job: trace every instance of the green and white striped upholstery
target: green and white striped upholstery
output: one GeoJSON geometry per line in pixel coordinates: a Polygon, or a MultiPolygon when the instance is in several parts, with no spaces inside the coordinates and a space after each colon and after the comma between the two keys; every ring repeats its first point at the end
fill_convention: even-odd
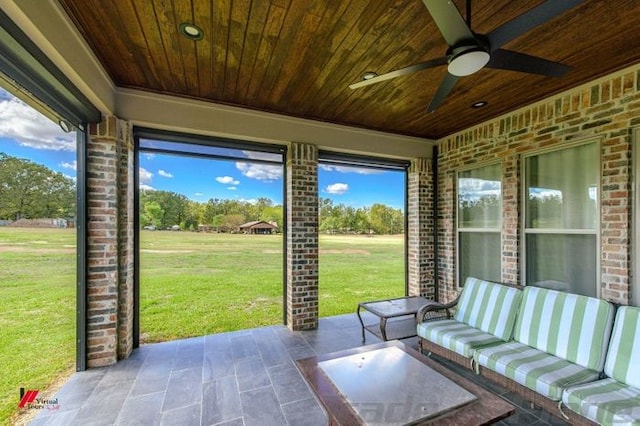
{"type": "Polygon", "coordinates": [[[453,319],[448,319],[421,323],[418,326],[418,335],[432,342],[466,357],[471,358],[475,349],[481,347],[498,343],[503,343],[503,341],[494,335],[487,333],[453,319]]]}
{"type": "Polygon", "coordinates": [[[522,301],[514,330],[514,338],[512,342],[491,347],[478,349],[473,356],[476,364],[497,372],[553,400],[560,401],[563,389],[569,386],[597,380],[604,367],[606,350],[612,326],[614,310],[613,305],[603,300],[536,287],[526,287],[522,295],[522,301]]]}
{"type": "Polygon", "coordinates": [[[610,344],[608,349],[604,371],[608,378],[591,383],[566,389],[563,395],[563,403],[572,410],[588,418],[601,424],[630,425],[640,425],[640,308],[624,306],[619,308],[617,312],[610,344]]]}
{"type": "Polygon", "coordinates": [[[614,306],[604,300],[537,287],[527,286],[523,292],[521,305],[514,331],[514,340],[592,370],[602,371],[614,316],[614,306]]]}
{"type": "Polygon", "coordinates": [[[559,401],[565,388],[571,385],[598,380],[601,372],[586,368],[518,342],[513,341],[504,344],[478,349],[474,354],[474,360],[477,365],[487,368],[507,377],[526,387],[535,391],[554,401],[559,401]]]}
{"type": "Polygon", "coordinates": [[[640,425],[640,389],[620,383],[613,379],[609,378],[582,385],[573,386],[565,390],[562,400],[565,406],[599,424],[620,426],[631,425],[640,425]]]}
{"type": "Polygon", "coordinates": [[[510,340],[512,336],[515,319],[521,296],[521,290],[499,284],[473,278],[467,278],[458,303],[454,319],[429,321],[417,325],[417,335],[468,358],[473,357],[473,351],[477,348],[510,340]]]}
{"type": "Polygon", "coordinates": [[[620,382],[640,389],[640,308],[627,306],[623,306],[618,309],[605,366],[605,374],[610,377],[620,382]]]}
{"type": "Polygon", "coordinates": [[[460,322],[495,336],[504,341],[509,341],[512,337],[514,323],[521,298],[521,290],[491,282],[469,277],[466,281],[459,300],[454,318],[460,322]]]}

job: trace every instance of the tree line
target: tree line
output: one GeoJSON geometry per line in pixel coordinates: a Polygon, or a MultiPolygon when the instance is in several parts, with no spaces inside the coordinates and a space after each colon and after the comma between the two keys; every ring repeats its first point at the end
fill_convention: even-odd
{"type": "MultiPolygon", "coordinates": [[[[230,199],[211,199],[204,203],[191,200],[184,195],[173,192],[157,190],[140,190],[140,226],[145,227],[153,227],[157,229],[169,229],[177,225],[182,230],[198,230],[200,225],[217,232],[235,232],[242,223],[259,220],[275,223],[282,231],[284,210],[282,205],[277,205],[267,198],[260,198],[254,202],[242,201],[230,199]]],[[[375,204],[370,207],[356,208],[342,204],[335,205],[331,199],[319,198],[319,228],[322,233],[396,234],[404,232],[404,217],[402,211],[380,204],[375,204]]]]}
{"type": "MultiPolygon", "coordinates": [[[[155,190],[140,190],[140,227],[152,226],[157,229],[169,229],[177,225],[181,230],[198,230],[201,225],[218,232],[233,232],[243,223],[260,220],[275,223],[279,230],[283,230],[284,210],[282,205],[277,205],[267,198],[260,198],[254,202],[217,198],[202,202],[191,200],[184,195],[169,191],[155,190]]],[[[0,220],[9,220],[47,218],[76,218],[76,184],[73,179],[34,162],[0,153],[0,220]]],[[[331,199],[319,198],[319,228],[322,233],[397,234],[404,232],[404,216],[402,210],[379,204],[358,208],[342,204],[334,204],[331,199]]]]}
{"type": "Polygon", "coordinates": [[[0,220],[10,220],[48,218],[76,218],[76,185],[73,179],[34,162],[10,156],[4,153],[0,153],[0,220]]]}

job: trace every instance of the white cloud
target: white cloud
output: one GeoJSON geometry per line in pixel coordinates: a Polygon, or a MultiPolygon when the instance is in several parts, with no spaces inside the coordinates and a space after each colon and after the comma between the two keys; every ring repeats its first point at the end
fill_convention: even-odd
{"type": "Polygon", "coordinates": [[[10,95],[5,91],[0,88],[0,122],[2,122],[0,129],[0,137],[8,138],[16,140],[20,145],[38,149],[61,151],[75,151],[76,147],[76,137],[75,132],[69,133],[64,133],[57,124],[53,122],[20,100],[10,95]]]}
{"type": "Polygon", "coordinates": [[[194,194],[195,197],[200,197],[204,196],[204,193],[199,192],[197,192],[195,193],[194,194]]]}
{"type": "Polygon", "coordinates": [[[254,163],[237,162],[236,167],[243,175],[249,178],[269,182],[282,178],[283,172],[283,167],[278,165],[273,165],[254,163]]]}
{"type": "Polygon", "coordinates": [[[231,186],[226,189],[231,190],[235,190],[238,188],[234,186],[231,186]]]}
{"type": "Polygon", "coordinates": [[[139,177],[140,187],[142,188],[143,184],[147,184],[151,183],[152,178],[154,174],[145,169],[141,167],[139,169],[139,177]]]}
{"type": "Polygon", "coordinates": [[[156,154],[152,153],[147,153],[143,154],[144,156],[147,160],[151,160],[155,158],[156,154]]]}
{"type": "Polygon", "coordinates": [[[216,181],[220,183],[225,184],[238,185],[240,182],[237,180],[229,176],[223,176],[221,177],[216,177],[216,181]]]}
{"type": "Polygon", "coordinates": [[[173,178],[173,175],[170,173],[163,170],[158,170],[158,175],[167,178],[173,178]]]}
{"type": "Polygon", "coordinates": [[[328,185],[324,190],[324,192],[336,195],[340,195],[345,194],[348,190],[349,189],[348,184],[344,183],[333,183],[335,184],[328,185]]]}
{"type": "Polygon", "coordinates": [[[71,169],[75,171],[77,171],[77,161],[75,160],[71,162],[63,162],[59,164],[62,167],[67,169],[71,169]]]}
{"type": "Polygon", "coordinates": [[[340,166],[328,164],[324,164],[320,163],[318,167],[326,171],[332,172],[333,171],[341,173],[353,173],[366,175],[375,174],[380,174],[385,172],[384,170],[369,168],[350,166],[340,166]]]}
{"type": "Polygon", "coordinates": [[[155,188],[149,185],[145,184],[140,184],[138,189],[145,190],[155,191],[155,188]]]}

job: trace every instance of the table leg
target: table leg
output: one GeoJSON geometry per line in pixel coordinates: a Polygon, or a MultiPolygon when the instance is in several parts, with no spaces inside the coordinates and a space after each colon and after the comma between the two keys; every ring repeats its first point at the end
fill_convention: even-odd
{"type": "Polygon", "coordinates": [[[386,328],[387,318],[383,317],[382,317],[380,321],[380,330],[383,341],[387,341],[386,328]]]}
{"type": "Polygon", "coordinates": [[[360,312],[361,306],[358,306],[357,311],[357,315],[361,325],[362,333],[362,343],[364,344],[366,339],[365,336],[365,326],[360,314],[360,312]]]}

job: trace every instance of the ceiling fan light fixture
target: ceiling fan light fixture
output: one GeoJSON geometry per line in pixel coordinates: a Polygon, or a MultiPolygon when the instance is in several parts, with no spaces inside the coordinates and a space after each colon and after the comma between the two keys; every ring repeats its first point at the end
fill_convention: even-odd
{"type": "Polygon", "coordinates": [[[378,73],[377,73],[373,71],[368,71],[362,74],[361,79],[364,81],[372,79],[378,76],[378,73]]]}
{"type": "Polygon", "coordinates": [[[204,36],[203,30],[194,24],[185,22],[184,22],[179,25],[179,30],[181,34],[190,39],[196,41],[201,40],[204,36]]]}
{"type": "Polygon", "coordinates": [[[455,76],[461,77],[470,75],[482,69],[490,60],[490,56],[488,52],[479,48],[471,50],[465,50],[451,58],[448,65],[448,72],[455,76]]]}

